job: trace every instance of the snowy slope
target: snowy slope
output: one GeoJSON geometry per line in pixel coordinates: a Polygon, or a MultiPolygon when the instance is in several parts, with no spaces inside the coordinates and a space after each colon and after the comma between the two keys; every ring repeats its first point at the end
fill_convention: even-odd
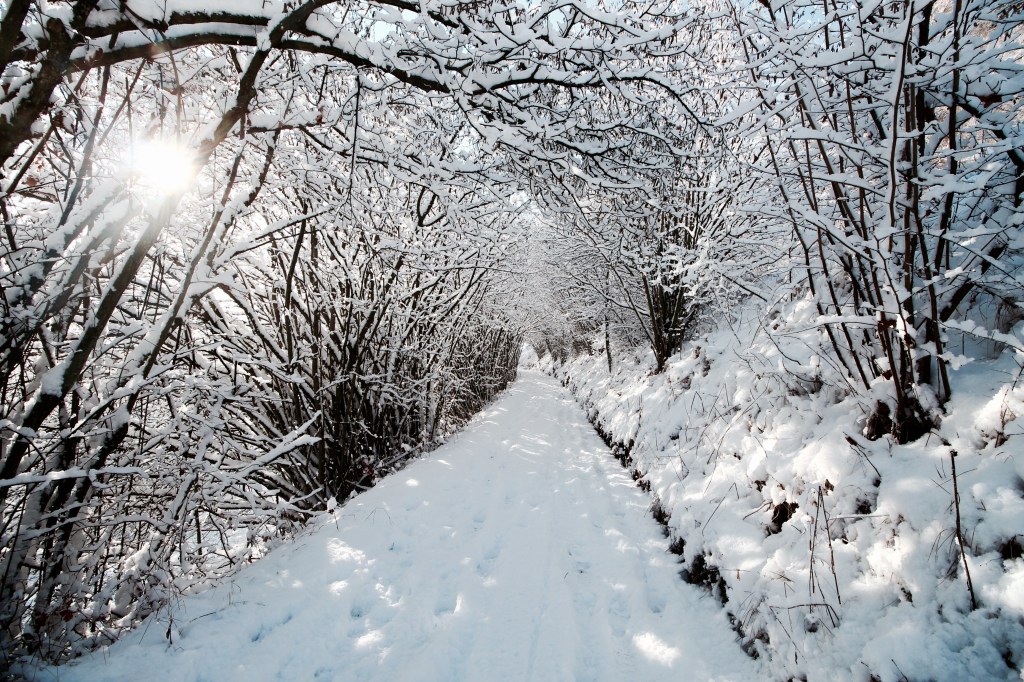
{"type": "Polygon", "coordinates": [[[78,663],[38,674],[37,680],[84,681],[154,679],[173,681],[228,680],[749,680],[761,677],[754,663],[743,654],[718,602],[682,582],[661,530],[648,513],[650,498],[638,490],[599,440],[572,399],[551,378],[525,371],[517,383],[457,438],[344,506],[292,545],[280,548],[221,587],[183,600],[117,644],[78,663]]]}
{"type": "MultiPolygon", "coordinates": [[[[582,355],[564,364],[541,363],[563,380],[611,440],[629,445],[629,456],[669,517],[671,532],[686,544],[682,554],[695,580],[724,591],[748,649],[759,654],[771,680],[804,679],[814,682],[1021,680],[1024,661],[1024,565],[1018,543],[1024,539],[1024,453],[1021,440],[1024,393],[1019,361],[1011,357],[973,362],[952,372],[956,390],[941,423],[931,435],[902,446],[885,437],[870,442],[862,433],[872,405],[844,387],[827,361],[826,343],[810,311],[784,318],[788,326],[769,338],[757,324],[735,323],[688,345],[657,374],[651,352],[622,353],[610,375],[604,354],[582,355]],[[978,602],[972,610],[955,528],[951,451],[955,451],[965,552],[978,602]]],[[[873,386],[877,399],[891,399],[881,379],[873,386]]],[[[756,306],[746,311],[757,321],[756,306]]]]}

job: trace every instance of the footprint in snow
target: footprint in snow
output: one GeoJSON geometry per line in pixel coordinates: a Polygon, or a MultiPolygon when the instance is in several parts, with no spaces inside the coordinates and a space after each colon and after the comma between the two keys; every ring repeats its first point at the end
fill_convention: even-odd
{"type": "Polygon", "coordinates": [[[288,623],[293,617],[292,613],[288,613],[278,622],[269,624],[265,623],[261,624],[255,633],[251,635],[250,640],[252,643],[256,643],[262,640],[269,634],[278,628],[288,623]]]}
{"type": "Polygon", "coordinates": [[[629,616],[629,609],[627,603],[626,596],[621,592],[616,592],[609,603],[609,624],[614,635],[620,637],[624,635],[626,631],[626,626],[629,616]]]}
{"type": "Polygon", "coordinates": [[[648,607],[652,613],[659,614],[663,611],[668,601],[662,592],[649,589],[647,595],[647,601],[648,607]]]}
{"type": "Polygon", "coordinates": [[[457,591],[449,586],[444,586],[439,593],[434,612],[436,616],[440,617],[454,614],[458,607],[459,600],[457,591]]]}
{"type": "Polygon", "coordinates": [[[372,606],[372,598],[367,595],[359,595],[354,600],[350,609],[350,615],[352,619],[357,620],[361,619],[368,614],[372,606]]]}
{"type": "Polygon", "coordinates": [[[484,551],[481,559],[476,566],[476,571],[479,577],[486,578],[490,576],[497,559],[501,551],[500,543],[496,543],[484,551]]]}

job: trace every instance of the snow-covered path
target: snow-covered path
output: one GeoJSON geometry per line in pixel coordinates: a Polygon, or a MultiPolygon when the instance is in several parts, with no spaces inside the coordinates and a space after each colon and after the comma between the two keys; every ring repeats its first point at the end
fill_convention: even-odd
{"type": "Polygon", "coordinates": [[[647,512],[649,498],[639,491],[598,439],[571,398],[550,377],[523,371],[519,381],[454,440],[349,503],[317,528],[241,573],[230,583],[178,603],[173,610],[172,644],[168,645],[166,616],[80,664],[54,670],[54,679],[91,681],[152,679],[190,681],[331,680],[751,680],[760,677],[753,663],[741,652],[717,602],[679,580],[677,566],[658,527],[647,512]]]}

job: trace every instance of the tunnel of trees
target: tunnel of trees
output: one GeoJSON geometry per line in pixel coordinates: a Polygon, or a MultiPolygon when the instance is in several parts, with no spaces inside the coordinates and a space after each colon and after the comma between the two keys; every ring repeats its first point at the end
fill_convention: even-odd
{"type": "Polygon", "coordinates": [[[854,393],[878,396],[877,430],[905,443],[927,432],[955,390],[946,367],[960,358],[949,334],[973,334],[1015,352],[1024,348],[1008,330],[1021,319],[1024,173],[1021,3],[1016,0],[786,0],[679,2],[388,0],[331,1],[6,0],[0,33],[0,507],[0,655],[60,660],[112,639],[180,592],[225,576],[314,513],[350,497],[453,432],[513,379],[523,343],[562,358],[602,340],[610,369],[617,348],[649,345],[659,370],[681,346],[740,306],[756,300],[766,318],[792,300],[814,306],[829,357],[854,393]]]}

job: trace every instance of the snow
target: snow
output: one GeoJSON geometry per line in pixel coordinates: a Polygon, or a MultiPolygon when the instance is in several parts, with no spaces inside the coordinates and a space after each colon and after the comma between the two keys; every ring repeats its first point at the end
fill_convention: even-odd
{"type": "Polygon", "coordinates": [[[1024,471],[1019,420],[1024,414],[1024,388],[1013,352],[991,361],[978,360],[951,370],[955,391],[941,424],[928,436],[902,446],[885,437],[870,442],[862,433],[873,398],[892,401],[889,384],[879,380],[870,399],[850,391],[825,358],[824,340],[808,332],[814,311],[798,302],[784,315],[785,323],[771,339],[765,335],[754,302],[727,326],[687,345],[657,374],[651,352],[621,352],[610,375],[600,340],[594,352],[558,365],[546,357],[540,364],[566,383],[594,420],[615,442],[630,443],[633,462],[671,517],[668,527],[684,542],[687,565],[700,556],[719,569],[729,600],[726,606],[743,629],[745,646],[758,652],[770,678],[864,682],[872,675],[881,680],[1018,680],[1024,655],[1024,560],[1013,556],[1007,543],[1024,529],[1024,471]],[[955,450],[967,560],[980,606],[972,612],[955,532],[951,461],[955,450]],[[794,504],[779,524],[774,513],[794,504]]]}
{"type": "Polygon", "coordinates": [[[661,529],[649,514],[650,500],[611,456],[570,396],[550,377],[524,370],[517,382],[452,441],[324,517],[312,529],[215,589],[183,598],[114,645],[66,667],[39,672],[35,680],[130,681],[158,670],[160,680],[465,680],[750,680],[762,677],[756,663],[744,655],[716,600],[682,581],[661,529]]]}

